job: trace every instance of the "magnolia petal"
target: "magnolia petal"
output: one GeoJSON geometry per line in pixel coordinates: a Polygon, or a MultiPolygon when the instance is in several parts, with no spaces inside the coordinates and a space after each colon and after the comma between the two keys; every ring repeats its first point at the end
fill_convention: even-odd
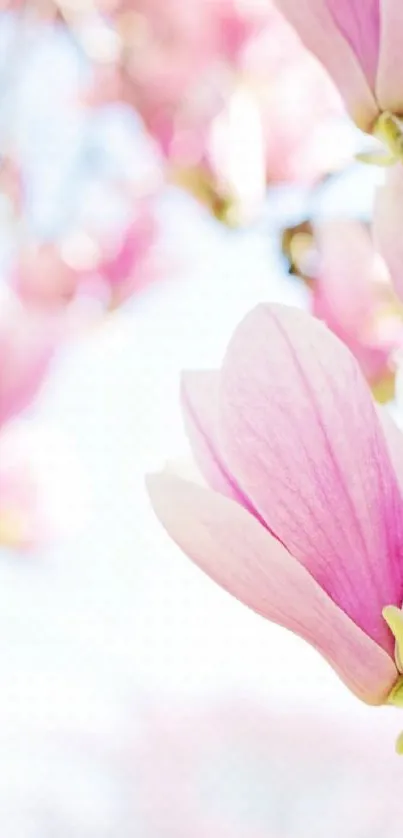
{"type": "Polygon", "coordinates": [[[232,501],[210,490],[168,474],[162,474],[147,477],[147,486],[154,510],[168,533],[183,551],[210,577],[239,600],[263,616],[293,631],[314,646],[328,661],[351,690],[364,701],[372,704],[383,703],[397,679],[397,671],[392,659],[340,610],[304,568],[247,511],[232,501]]]}
{"type": "Polygon", "coordinates": [[[313,286],[311,310],[313,314],[323,320],[329,327],[348,347],[358,361],[365,378],[369,382],[376,398],[380,401],[393,399],[395,372],[391,360],[392,353],[402,341],[403,324],[392,307],[395,301],[386,266],[375,249],[370,234],[363,224],[351,220],[322,222],[315,229],[315,239],[318,245],[317,279],[313,286]]]}
{"type": "Polygon", "coordinates": [[[361,223],[351,220],[326,221],[315,227],[315,238],[318,244],[319,255],[318,278],[314,285],[313,294],[313,312],[327,323],[332,330],[341,337],[341,329],[358,337],[366,318],[372,313],[374,298],[372,281],[375,271],[375,251],[367,230],[361,223]]]}
{"type": "Polygon", "coordinates": [[[379,111],[371,88],[373,84],[366,78],[361,57],[366,56],[365,63],[372,68],[368,75],[372,76],[373,70],[372,63],[373,59],[372,52],[375,41],[374,27],[376,22],[372,25],[370,36],[365,42],[362,38],[362,32],[358,22],[354,24],[354,11],[358,9],[357,0],[353,3],[337,0],[342,8],[336,13],[336,0],[297,0],[275,0],[276,5],[296,30],[308,49],[313,52],[330,74],[339,90],[352,117],[363,130],[370,131],[379,111]],[[360,33],[361,42],[366,45],[364,50],[355,49],[357,39],[352,39],[353,32],[360,33]],[[346,32],[351,32],[350,38],[345,38],[346,32]],[[344,13],[346,23],[341,27],[344,13]],[[371,61],[367,58],[371,53],[371,61]]]}
{"type": "Polygon", "coordinates": [[[397,294],[403,300],[403,239],[402,235],[403,225],[403,174],[400,166],[396,166],[388,175],[385,185],[377,188],[374,205],[373,224],[374,236],[378,247],[388,267],[397,294]]]}
{"type": "Polygon", "coordinates": [[[391,637],[382,618],[382,608],[387,604],[401,605],[403,597],[401,556],[403,548],[403,519],[401,498],[384,437],[369,390],[353,357],[347,349],[321,322],[299,310],[279,305],[261,305],[249,314],[237,329],[228,350],[221,374],[221,444],[226,463],[271,530],[299,561],[303,563],[336,603],[379,644],[390,652],[391,637]]]}
{"type": "Polygon", "coordinates": [[[377,98],[383,111],[388,110],[396,114],[403,114],[403,87],[402,83],[403,63],[402,49],[403,37],[403,6],[399,0],[381,0],[381,37],[376,90],[377,98]]]}
{"type": "Polygon", "coordinates": [[[380,0],[368,0],[364,3],[360,0],[326,0],[326,5],[335,24],[355,54],[369,84],[373,90],[375,86],[377,73],[380,41],[380,0]]]}
{"type": "Polygon", "coordinates": [[[235,500],[251,512],[259,517],[249,500],[237,484],[235,479],[222,461],[217,443],[218,413],[219,371],[188,371],[182,374],[181,399],[186,431],[190,442],[195,460],[202,474],[210,486],[215,490],[235,500]]]}
{"type": "Polygon", "coordinates": [[[10,306],[1,311],[0,326],[0,427],[28,407],[41,388],[54,356],[61,329],[57,318],[41,316],[33,312],[24,311],[10,306]]]}
{"type": "Polygon", "coordinates": [[[384,406],[378,405],[378,413],[385,436],[390,459],[393,466],[398,483],[403,497],[403,434],[396,424],[390,416],[387,409],[384,406]]]}

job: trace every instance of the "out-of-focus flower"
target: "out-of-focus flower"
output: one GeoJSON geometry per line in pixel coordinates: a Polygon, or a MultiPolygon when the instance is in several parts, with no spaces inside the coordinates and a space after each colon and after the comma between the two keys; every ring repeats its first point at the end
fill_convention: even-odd
{"type": "Polygon", "coordinates": [[[339,168],[352,156],[351,140],[341,129],[342,103],[337,90],[318,62],[304,47],[290,26],[278,15],[274,15],[269,23],[249,45],[245,52],[243,72],[252,79],[262,117],[268,183],[290,182],[311,183],[319,179],[329,172],[339,168]]]}
{"type": "Polygon", "coordinates": [[[399,166],[388,172],[385,183],[377,189],[374,206],[373,225],[375,240],[388,266],[395,289],[401,300],[403,300],[403,243],[402,239],[403,221],[403,173],[399,166]]]}
{"type": "Polygon", "coordinates": [[[257,102],[250,85],[235,77],[230,61],[234,60],[251,27],[246,14],[238,21],[229,17],[230,6],[234,17],[234,3],[223,0],[209,5],[195,0],[185,14],[176,0],[171,0],[162,7],[157,3],[137,3],[136,8],[118,14],[115,23],[124,45],[122,60],[114,65],[100,67],[87,101],[94,106],[119,99],[135,108],[140,114],[148,131],[156,141],[167,167],[168,179],[186,188],[219,218],[232,224],[248,221],[261,205],[265,191],[265,162],[261,118],[257,102]]]}
{"type": "Polygon", "coordinates": [[[342,110],[337,92],[318,63],[301,44],[292,29],[271,4],[241,4],[226,0],[208,4],[196,0],[197,11],[192,21],[183,18],[183,10],[172,0],[160,10],[158,4],[137,2],[136,11],[120,13],[124,24],[119,28],[119,14],[116,25],[125,46],[119,61],[100,66],[86,100],[92,106],[120,99],[139,111],[148,131],[156,141],[166,163],[169,179],[186,188],[221,220],[233,224],[247,223],[255,217],[262,205],[267,181],[312,180],[340,163],[342,151],[331,143],[332,131],[323,130],[342,110]]]}
{"type": "Polygon", "coordinates": [[[131,297],[140,292],[152,282],[161,277],[161,273],[157,268],[156,251],[159,247],[161,230],[154,207],[148,201],[140,202],[130,221],[117,238],[106,247],[96,268],[96,273],[104,287],[109,309],[115,308],[124,303],[131,297]]]}
{"type": "Polygon", "coordinates": [[[50,311],[59,309],[70,303],[76,295],[80,282],[82,272],[73,268],[64,261],[57,243],[51,242],[42,243],[36,242],[22,247],[18,255],[18,263],[11,272],[10,279],[11,286],[27,306],[50,311]]]}
{"type": "Polygon", "coordinates": [[[253,221],[262,207],[266,190],[265,145],[262,118],[258,100],[252,88],[239,84],[228,96],[228,100],[214,117],[196,132],[196,125],[189,125],[188,135],[178,136],[176,144],[172,146],[171,179],[179,185],[183,186],[211,210],[218,219],[235,226],[253,221]]]}
{"type": "Polygon", "coordinates": [[[4,156],[0,163],[0,192],[7,199],[12,216],[17,216],[22,210],[25,198],[25,185],[23,176],[20,167],[15,159],[9,156],[4,156]]]}
{"type": "Polygon", "coordinates": [[[313,244],[313,222],[307,218],[299,222],[283,228],[281,235],[281,252],[286,261],[289,274],[298,276],[310,285],[313,271],[312,266],[312,257],[314,249],[313,244]]]}
{"type": "Polygon", "coordinates": [[[330,329],[346,344],[357,359],[364,374],[379,401],[387,401],[393,397],[395,384],[397,351],[403,347],[403,310],[393,291],[386,265],[376,250],[364,225],[351,220],[345,221],[324,222],[315,229],[313,246],[315,257],[311,266],[312,276],[312,312],[327,323],[330,329]]]}
{"type": "Polygon", "coordinates": [[[398,159],[403,159],[403,133],[399,118],[403,113],[403,88],[401,68],[401,44],[403,36],[403,20],[400,5],[393,0],[369,0],[365,3],[358,0],[308,0],[298,3],[292,0],[274,0],[277,6],[295,28],[305,44],[319,59],[335,81],[353,118],[361,129],[376,135],[385,141],[392,156],[398,159]]]}
{"type": "Polygon", "coordinates": [[[59,321],[55,318],[34,313],[10,302],[2,305],[0,312],[0,426],[28,407],[42,385],[60,338],[61,328],[59,321]]]}
{"type": "Polygon", "coordinates": [[[382,424],[358,364],[349,351],[321,322],[296,309],[263,304],[248,315],[235,332],[220,372],[187,373],[183,382],[183,403],[188,432],[197,463],[211,488],[206,488],[165,473],[149,477],[148,486],[153,507],[173,540],[213,579],[260,614],[298,633],[321,653],[355,694],[369,704],[401,703],[400,639],[394,660],[394,639],[386,618],[395,632],[403,600],[403,577],[401,557],[403,548],[403,506],[399,484],[403,482],[403,445],[400,433],[393,424],[382,424]]]}
{"type": "MultiPolygon", "coordinates": [[[[29,10],[30,14],[42,21],[52,21],[60,17],[60,7],[62,6],[62,2],[59,3],[58,0],[32,0],[29,10]]],[[[23,14],[26,10],[25,0],[0,0],[0,11],[15,11],[23,14]]]]}
{"type": "Polygon", "coordinates": [[[103,239],[96,233],[92,234],[79,230],[68,235],[60,242],[32,243],[21,249],[16,267],[10,273],[10,285],[28,307],[49,312],[60,311],[84,299],[98,304],[98,308],[113,309],[127,301],[132,296],[138,293],[162,273],[156,269],[155,251],[160,240],[160,227],[153,205],[145,200],[138,203],[128,224],[121,230],[104,233],[103,239]]]}
{"type": "Polygon", "coordinates": [[[9,425],[0,435],[0,546],[25,551],[41,548],[60,538],[76,533],[84,518],[89,502],[88,487],[81,467],[66,439],[48,426],[19,421],[9,425]]]}

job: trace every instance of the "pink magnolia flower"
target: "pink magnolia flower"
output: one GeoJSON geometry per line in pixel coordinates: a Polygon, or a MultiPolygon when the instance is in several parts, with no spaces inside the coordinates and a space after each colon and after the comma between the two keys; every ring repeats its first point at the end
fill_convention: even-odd
{"type": "Polygon", "coordinates": [[[53,318],[39,316],[30,311],[5,304],[0,313],[0,426],[28,407],[38,392],[47,373],[60,336],[60,324],[53,318]]]}
{"type": "Polygon", "coordinates": [[[358,126],[365,131],[378,133],[386,139],[392,153],[398,157],[402,157],[403,149],[402,131],[396,116],[403,115],[403,87],[401,67],[401,46],[403,39],[403,19],[400,3],[392,0],[305,0],[298,2],[292,0],[275,0],[276,5],[294,27],[307,47],[315,54],[329,72],[340,91],[350,113],[358,126]]]}
{"type": "Polygon", "coordinates": [[[370,384],[376,397],[381,401],[386,401],[393,396],[396,370],[394,355],[403,345],[403,323],[402,310],[394,294],[385,264],[375,249],[368,232],[362,224],[350,220],[322,223],[315,231],[317,250],[317,262],[314,269],[314,280],[312,286],[312,312],[326,323],[333,332],[346,344],[357,359],[364,375],[370,384]]]}
{"type": "Polygon", "coordinates": [[[182,394],[186,425],[196,460],[210,489],[165,473],[148,477],[148,489],[154,509],[171,537],[216,582],[263,616],[292,630],[313,645],[327,660],[354,693],[368,704],[401,703],[402,675],[399,653],[403,595],[403,441],[394,425],[378,415],[368,387],[351,352],[319,321],[299,310],[277,305],[261,305],[249,314],[234,333],[220,371],[185,373],[182,394]],[[394,633],[400,638],[394,659],[394,633]]]}

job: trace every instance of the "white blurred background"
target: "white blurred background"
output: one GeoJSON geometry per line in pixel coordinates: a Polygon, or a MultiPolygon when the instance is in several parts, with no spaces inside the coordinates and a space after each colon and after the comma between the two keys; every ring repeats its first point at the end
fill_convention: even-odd
{"type": "MultiPolygon", "coordinates": [[[[224,229],[190,199],[174,189],[167,189],[159,210],[164,221],[168,276],[62,348],[32,413],[49,431],[38,443],[57,484],[66,481],[66,518],[72,520],[63,539],[47,548],[20,555],[4,548],[0,564],[0,835],[5,838],[247,838],[393,837],[400,835],[399,789],[403,788],[403,765],[393,753],[393,743],[401,724],[398,712],[361,707],[314,651],[287,632],[263,621],[212,584],[173,546],[152,514],[144,489],[144,474],[188,455],[177,402],[180,369],[217,366],[235,325],[249,308],[264,299],[306,305],[307,291],[284,271],[274,231],[284,218],[299,219],[306,193],[273,191],[259,223],[244,232],[224,229]],[[83,473],[61,471],[48,441],[54,429],[65,435],[83,473]],[[76,531],[73,520],[82,513],[82,526],[76,531]]],[[[118,213],[82,162],[82,116],[64,108],[79,69],[68,42],[45,34],[34,46],[31,72],[18,89],[24,108],[4,97],[2,111],[5,124],[13,116],[14,143],[21,147],[30,172],[31,221],[43,235],[56,228],[71,208],[95,207],[103,219],[118,213]]],[[[106,166],[133,169],[144,152],[136,123],[126,132],[126,117],[115,107],[87,127],[106,154],[106,166]]],[[[347,203],[358,215],[369,206],[378,174],[360,167],[327,191],[317,212],[335,214],[347,203]]],[[[10,258],[7,233],[2,241],[4,266],[10,258]]]]}

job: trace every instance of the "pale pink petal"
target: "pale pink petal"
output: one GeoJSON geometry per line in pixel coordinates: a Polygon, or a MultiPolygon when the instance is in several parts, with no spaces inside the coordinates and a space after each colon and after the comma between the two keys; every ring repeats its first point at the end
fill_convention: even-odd
{"type": "Polygon", "coordinates": [[[209,490],[168,474],[148,476],[148,489],[155,512],[169,534],[185,553],[205,572],[234,596],[263,616],[291,630],[305,639],[323,655],[353,692],[368,703],[379,703],[384,701],[397,677],[397,671],[392,659],[338,608],[310,575],[260,523],[244,509],[232,501],[209,490]]]}
{"type": "Polygon", "coordinates": [[[380,41],[380,0],[365,0],[364,4],[362,0],[326,0],[326,5],[334,22],[356,56],[368,82],[372,90],[375,86],[378,64],[380,41]]]}
{"type": "Polygon", "coordinates": [[[339,220],[319,224],[315,230],[315,238],[318,244],[319,255],[318,278],[314,287],[314,313],[323,319],[335,333],[340,335],[340,328],[347,332],[351,330],[357,336],[362,331],[366,318],[372,313],[374,302],[373,287],[371,283],[375,273],[375,251],[368,232],[361,223],[351,220],[345,221],[339,220]]]}
{"type": "Polygon", "coordinates": [[[0,426],[25,409],[35,397],[43,382],[54,355],[56,346],[61,331],[57,319],[37,316],[29,312],[3,310],[0,322],[0,426]]]}
{"type": "Polygon", "coordinates": [[[375,249],[369,233],[362,223],[351,221],[324,222],[314,230],[319,253],[311,307],[312,313],[323,320],[336,335],[346,344],[357,359],[366,379],[374,384],[390,380],[393,374],[390,362],[392,351],[401,344],[402,324],[397,313],[392,312],[394,297],[386,266],[375,249]]]}
{"type": "Polygon", "coordinates": [[[189,371],[182,374],[181,399],[186,431],[190,442],[195,460],[202,474],[213,489],[235,500],[251,512],[259,517],[249,500],[243,493],[233,477],[221,459],[217,444],[218,418],[219,376],[218,371],[189,371]]]}
{"type": "Polygon", "coordinates": [[[389,603],[402,604],[403,594],[401,554],[403,547],[403,509],[395,476],[389,460],[386,444],[369,390],[351,353],[321,322],[299,310],[277,305],[261,305],[248,315],[237,330],[228,349],[221,376],[221,449],[227,465],[271,529],[335,601],[378,643],[390,650],[391,637],[382,617],[382,608],[389,603]]]}
{"type": "Polygon", "coordinates": [[[388,174],[385,185],[377,189],[374,206],[373,221],[374,236],[378,247],[388,267],[397,294],[403,300],[403,170],[400,166],[396,166],[388,174]]]}
{"type": "Polygon", "coordinates": [[[128,227],[124,230],[120,241],[116,243],[114,251],[99,264],[98,271],[104,279],[109,289],[114,305],[122,304],[134,293],[143,289],[151,279],[151,273],[147,268],[147,261],[157,241],[159,231],[155,214],[150,206],[144,202],[139,204],[136,213],[128,227]]]}
{"type": "Polygon", "coordinates": [[[375,66],[374,49],[378,35],[377,31],[376,2],[372,0],[363,4],[358,0],[288,0],[275,0],[276,5],[294,27],[305,44],[321,62],[330,74],[341,93],[348,109],[359,126],[365,130],[370,130],[379,110],[372,92],[375,66]]]}
{"type": "Polygon", "coordinates": [[[378,413],[385,436],[390,459],[393,466],[400,489],[403,497],[403,434],[389,414],[387,408],[381,405],[377,405],[378,413]]]}
{"type": "Polygon", "coordinates": [[[403,55],[402,51],[403,35],[403,6],[400,0],[381,0],[381,38],[377,80],[376,91],[378,100],[382,109],[391,111],[398,114],[403,114],[403,85],[402,81],[403,71],[403,55]]]}

